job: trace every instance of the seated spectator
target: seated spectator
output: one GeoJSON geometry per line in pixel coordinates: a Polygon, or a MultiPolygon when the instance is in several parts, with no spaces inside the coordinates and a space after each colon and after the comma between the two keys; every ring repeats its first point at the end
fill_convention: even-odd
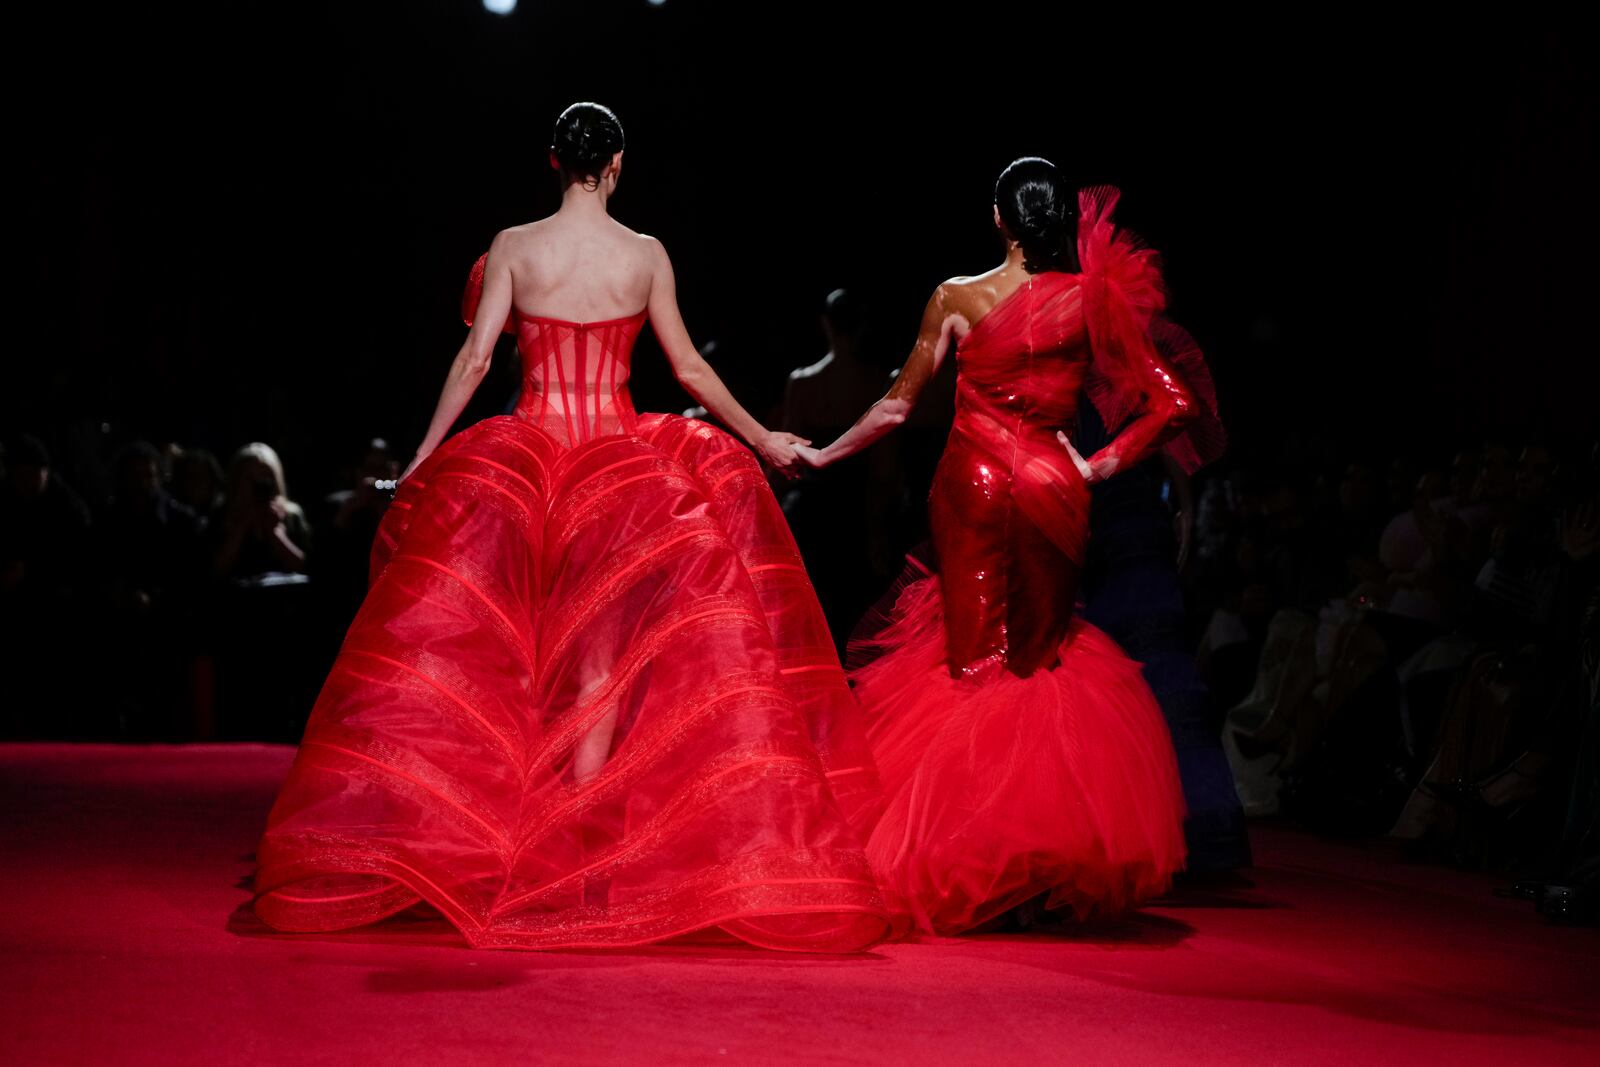
{"type": "Polygon", "coordinates": [[[6,736],[55,736],[75,729],[61,717],[72,714],[80,702],[81,671],[74,669],[84,655],[77,626],[88,571],[87,546],[92,514],[83,500],[53,469],[49,452],[42,440],[30,434],[19,434],[6,439],[3,458],[5,478],[0,487],[0,658],[0,674],[7,689],[0,729],[6,736]]]}
{"type": "Polygon", "coordinates": [[[303,509],[288,497],[282,464],[274,450],[266,443],[254,442],[239,448],[230,463],[226,495],[217,531],[213,534],[212,573],[219,578],[248,579],[275,572],[305,572],[312,531],[303,509]]]}
{"type": "Polygon", "coordinates": [[[198,448],[184,448],[174,445],[169,447],[170,486],[174,498],[187,507],[195,514],[203,532],[208,529],[221,510],[225,495],[225,479],[220,463],[209,450],[198,448]]]}

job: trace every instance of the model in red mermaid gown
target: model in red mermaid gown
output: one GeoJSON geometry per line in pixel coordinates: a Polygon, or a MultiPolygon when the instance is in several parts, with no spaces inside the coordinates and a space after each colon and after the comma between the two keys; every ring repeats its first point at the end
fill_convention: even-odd
{"type": "Polygon", "coordinates": [[[1139,669],[1105,634],[1073,614],[1087,534],[1089,483],[1057,433],[1070,428],[1085,394],[1120,433],[1087,463],[1094,479],[1133,465],[1163,444],[1190,469],[1219,452],[1222,438],[1206,368],[1188,336],[1160,319],[1165,294],[1155,255],[1110,220],[1118,191],[1102,186],[1078,194],[1078,270],[1034,272],[995,303],[941,286],[924,321],[924,335],[894,390],[833,446],[801,452],[821,466],[866,444],[898,421],[953,340],[958,364],[957,411],[929,499],[935,566],[911,563],[880,629],[853,642],[847,657],[887,804],[867,851],[901,924],[933,934],[960,933],[1045,892],[1045,907],[1109,914],[1164,890],[1184,861],[1183,802],[1173,747],[1163,716],[1139,669]]]}
{"type": "MultiPolygon", "coordinates": [[[[504,329],[516,335],[525,381],[515,414],[489,418],[443,441],[401,483],[372,548],[369,591],[321,692],[258,849],[255,910],[273,928],[317,932],[371,923],[422,901],[446,916],[473,947],[538,948],[633,945],[701,931],[784,950],[851,951],[886,932],[886,909],[862,851],[880,800],[858,713],[795,544],[755,456],[736,439],[705,422],[633,411],[627,386],[633,343],[656,304],[630,316],[582,324],[513,311],[504,329]]],[[[480,259],[464,301],[470,325],[484,284],[480,259]]]]}

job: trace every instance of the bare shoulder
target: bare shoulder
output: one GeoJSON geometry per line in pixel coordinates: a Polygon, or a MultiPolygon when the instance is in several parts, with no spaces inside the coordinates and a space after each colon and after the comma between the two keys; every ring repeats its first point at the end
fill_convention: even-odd
{"type": "Polygon", "coordinates": [[[664,273],[671,273],[672,263],[663,243],[652,235],[637,233],[628,229],[626,246],[629,258],[634,259],[643,271],[655,277],[660,277],[664,273]]]}
{"type": "Polygon", "coordinates": [[[540,236],[544,231],[544,225],[547,220],[537,220],[505,228],[496,233],[488,249],[491,257],[518,256],[526,252],[538,243],[540,236]]]}
{"type": "Polygon", "coordinates": [[[932,304],[940,309],[944,317],[957,316],[970,320],[974,317],[975,309],[982,304],[985,292],[990,288],[991,276],[995,273],[992,271],[973,276],[958,276],[948,279],[936,288],[932,304]]]}
{"type": "Polygon", "coordinates": [[[1010,269],[1004,263],[993,268],[975,275],[960,276],[950,279],[944,284],[950,287],[953,292],[975,292],[990,289],[1003,282],[1004,278],[1010,273],[1010,269]]]}
{"type": "Polygon", "coordinates": [[[539,219],[508,227],[502,230],[497,234],[495,240],[499,241],[514,242],[538,235],[548,227],[550,219],[539,219]]]}

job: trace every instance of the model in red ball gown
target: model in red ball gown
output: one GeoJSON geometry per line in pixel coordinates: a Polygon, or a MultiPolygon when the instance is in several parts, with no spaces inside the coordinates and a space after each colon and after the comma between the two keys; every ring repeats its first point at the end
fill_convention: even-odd
{"type": "Polygon", "coordinates": [[[1009,167],[997,187],[996,222],[1007,239],[1008,259],[994,271],[941,284],[928,305],[917,345],[889,392],[838,440],[821,449],[799,448],[803,458],[819,467],[855,452],[900,423],[952,344],[957,358],[957,411],[929,498],[934,566],[913,563],[881,631],[854,641],[847,657],[885,794],[886,811],[868,841],[868,855],[902,924],[934,935],[963,932],[1043,893],[1045,908],[1072,908],[1077,915],[1114,913],[1166,889],[1185,859],[1182,794],[1170,734],[1139,668],[1108,637],[1073,614],[1086,543],[1090,483],[1130,467],[1162,445],[1190,469],[1214,455],[1223,443],[1207,372],[1196,347],[1160,317],[1165,294],[1155,254],[1111,221],[1118,190],[1104,186],[1072,194],[1047,161],[1027,158],[1009,167]],[[1084,460],[1065,435],[1085,394],[1118,432],[1108,446],[1084,460]],[[1076,258],[1069,242],[1076,213],[1076,258]]]}
{"type": "Polygon", "coordinates": [[[451,370],[428,436],[401,481],[372,548],[369,591],[323,687],[258,849],[255,910],[273,928],[320,932],[366,924],[423,901],[445,915],[474,947],[539,948],[634,945],[697,932],[783,949],[850,952],[887,931],[887,911],[862,849],[881,802],[858,714],[803,564],[754,454],[708,423],[633,411],[627,386],[633,342],[648,318],[685,388],[778,469],[796,468],[795,437],[767,432],[739,406],[696,352],[679,317],[670,262],[659,244],[614,222],[605,207],[621,172],[622,130],[608,109],[577,104],[560,119],[552,159],[566,184],[562,208],[550,218],[501,232],[472,272],[464,303],[471,330],[451,370]],[[501,328],[516,335],[525,378],[517,411],[445,436],[485,372],[501,328]]]}

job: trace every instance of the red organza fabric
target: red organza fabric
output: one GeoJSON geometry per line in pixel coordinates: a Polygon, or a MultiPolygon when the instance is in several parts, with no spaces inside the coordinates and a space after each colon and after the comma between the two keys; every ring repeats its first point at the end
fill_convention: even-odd
{"type": "Polygon", "coordinates": [[[886,933],[886,908],[862,849],[882,803],[858,714],[796,547],[754,456],[718,428],[670,415],[635,416],[625,390],[629,353],[644,317],[586,325],[513,316],[528,382],[516,414],[487,419],[447,440],[402,483],[373,545],[370,589],[321,692],[258,849],[255,910],[271,926],[290,931],[332,930],[376,921],[421,900],[440,910],[475,947],[540,948],[633,945],[716,928],[763,947],[820,951],[855,951],[886,933]]]}
{"type": "Polygon", "coordinates": [[[1127,468],[1175,440],[1183,463],[1200,463],[1222,446],[1209,379],[1192,338],[1160,317],[1164,292],[1155,256],[1110,222],[1117,191],[1102,186],[1080,194],[1080,273],[1037,274],[977,321],[957,348],[957,412],[928,502],[937,570],[912,560],[885,617],[863,627],[849,649],[851,674],[884,790],[887,810],[868,841],[867,852],[900,922],[938,935],[963,931],[1046,891],[1047,906],[1113,913],[1165,889],[1185,858],[1181,788],[1169,730],[1139,668],[1105,634],[1072,614],[1087,537],[1089,489],[1055,436],[1073,426],[1080,398],[1088,395],[1119,433],[1088,461],[1102,473],[1127,468]]]}
{"type": "Polygon", "coordinates": [[[1079,192],[1078,246],[1083,290],[1082,312],[1093,350],[1086,391],[1106,427],[1115,427],[1142,409],[1141,413],[1103,453],[1102,460],[1116,459],[1112,469],[1123,469],[1147,455],[1153,437],[1190,474],[1219,457],[1227,447],[1210,370],[1195,339],[1165,315],[1167,294],[1158,252],[1148,247],[1138,235],[1117,226],[1112,217],[1120,191],[1103,184],[1079,192]]]}

